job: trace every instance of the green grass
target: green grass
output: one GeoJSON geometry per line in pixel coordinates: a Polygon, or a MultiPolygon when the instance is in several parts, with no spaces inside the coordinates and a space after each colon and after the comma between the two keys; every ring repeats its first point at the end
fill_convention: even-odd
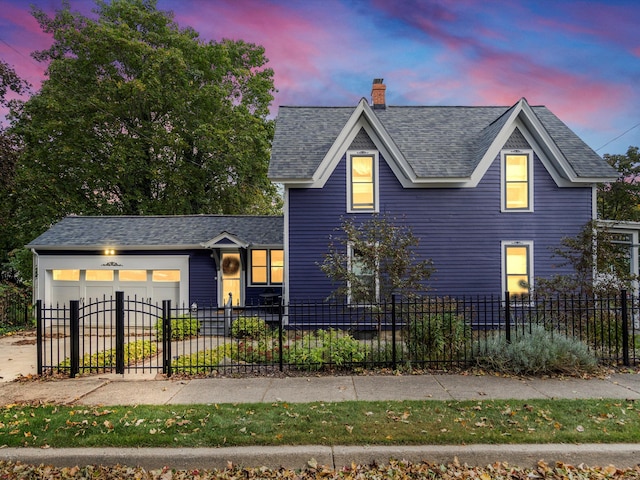
{"type": "Polygon", "coordinates": [[[291,404],[280,402],[275,403],[247,404],[135,406],[97,407],[45,405],[41,406],[11,405],[0,407],[0,446],[61,447],[182,447],[315,444],[332,445],[375,444],[379,445],[420,444],[596,443],[635,442],[640,438],[640,408],[631,401],[609,400],[556,400],[502,401],[450,401],[354,402],[291,404]]]}

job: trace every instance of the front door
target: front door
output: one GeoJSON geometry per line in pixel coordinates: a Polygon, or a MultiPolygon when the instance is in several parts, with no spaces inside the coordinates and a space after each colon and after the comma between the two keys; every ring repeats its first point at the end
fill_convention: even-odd
{"type": "Polygon", "coordinates": [[[221,284],[222,292],[222,300],[224,305],[227,302],[230,294],[232,295],[232,301],[234,306],[238,306],[243,305],[243,299],[241,294],[242,272],[240,254],[236,252],[223,252],[222,257],[221,267],[222,273],[222,280],[221,284]]]}

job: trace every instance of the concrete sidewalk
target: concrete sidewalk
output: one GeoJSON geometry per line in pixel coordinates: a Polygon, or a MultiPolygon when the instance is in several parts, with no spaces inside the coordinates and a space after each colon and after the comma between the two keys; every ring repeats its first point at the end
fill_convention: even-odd
{"type": "Polygon", "coordinates": [[[508,378],[490,375],[482,376],[451,374],[344,376],[218,378],[169,380],[150,372],[150,374],[112,374],[46,381],[0,382],[0,404],[21,403],[44,403],[98,405],[253,403],[282,401],[297,403],[320,401],[331,402],[354,400],[431,400],[550,399],[610,398],[640,400],[640,374],[615,373],[603,378],[580,379],[574,378],[508,378]]]}

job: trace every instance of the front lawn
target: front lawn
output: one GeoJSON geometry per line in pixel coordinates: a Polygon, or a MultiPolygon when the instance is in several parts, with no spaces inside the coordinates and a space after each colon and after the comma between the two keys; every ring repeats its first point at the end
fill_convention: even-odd
{"type": "Polygon", "coordinates": [[[42,406],[10,405],[0,407],[0,446],[59,447],[209,447],[222,446],[323,444],[328,445],[472,444],[547,443],[634,443],[640,436],[640,408],[632,401],[608,400],[588,400],[430,401],[396,401],[289,404],[285,402],[252,404],[133,406],[117,406],[95,407],[46,405],[42,406]]]}

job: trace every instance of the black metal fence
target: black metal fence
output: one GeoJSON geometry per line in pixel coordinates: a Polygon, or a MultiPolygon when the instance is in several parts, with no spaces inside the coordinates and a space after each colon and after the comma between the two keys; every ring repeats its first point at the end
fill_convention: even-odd
{"type": "Polygon", "coordinates": [[[11,289],[0,290],[0,331],[4,331],[22,329],[33,326],[34,320],[31,303],[27,292],[11,289]]]}
{"type": "Polygon", "coordinates": [[[85,302],[72,301],[68,306],[47,307],[39,301],[37,305],[38,374],[53,371],[74,375],[92,372],[158,371],[170,375],[179,374],[252,373],[282,371],[311,371],[343,369],[400,368],[448,369],[473,365],[478,351],[498,335],[509,342],[530,333],[536,324],[555,334],[577,339],[585,343],[602,364],[637,365],[640,361],[640,334],[638,298],[623,292],[611,298],[598,298],[578,295],[523,299],[506,296],[488,296],[405,299],[395,298],[391,302],[372,305],[349,305],[326,302],[314,302],[231,307],[231,301],[225,308],[194,306],[175,307],[168,301],[155,305],[117,292],[116,298],[85,302]]]}

